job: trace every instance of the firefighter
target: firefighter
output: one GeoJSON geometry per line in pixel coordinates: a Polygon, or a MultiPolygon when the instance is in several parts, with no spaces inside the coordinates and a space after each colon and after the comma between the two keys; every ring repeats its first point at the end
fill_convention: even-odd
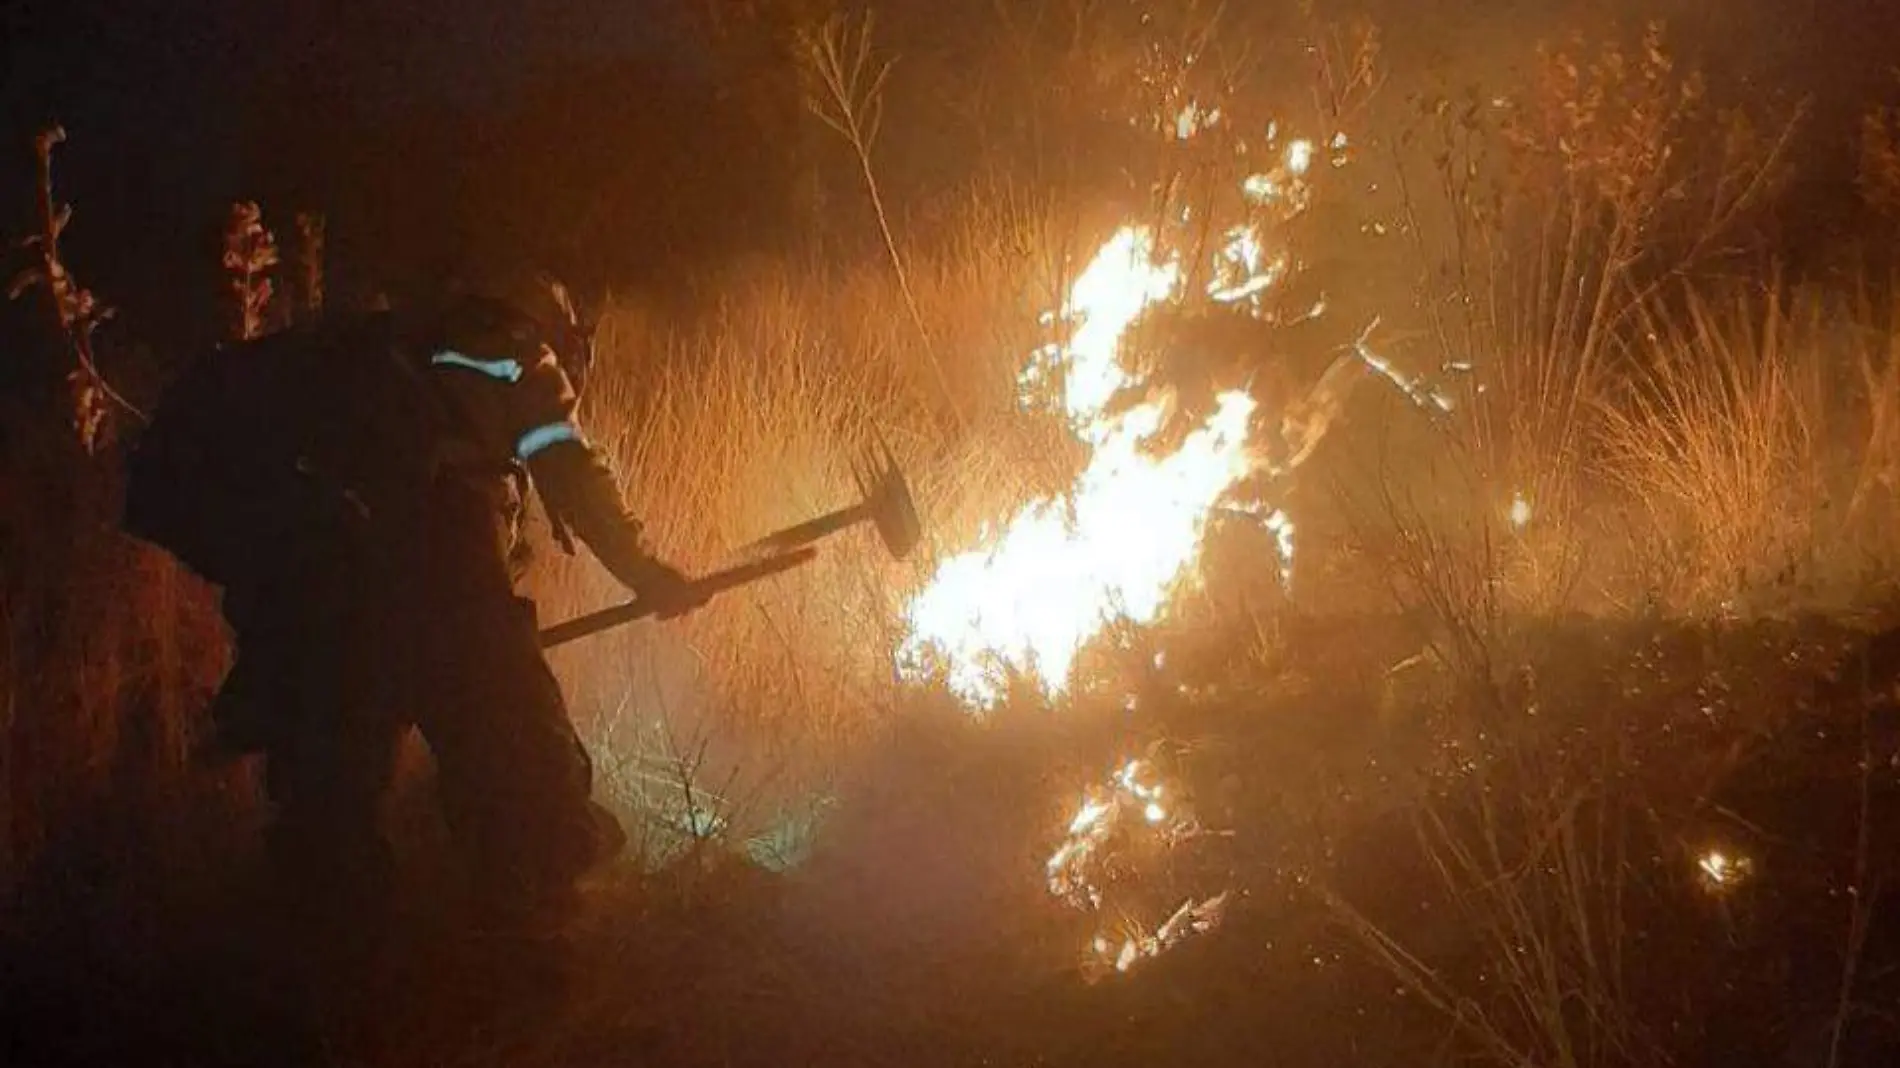
{"type": "Polygon", "coordinates": [[[576,537],[634,594],[676,617],[703,602],[686,576],[647,549],[640,524],[626,511],[610,465],[575,421],[576,381],[591,361],[591,340],[574,324],[495,298],[462,294],[424,313],[379,312],[355,320],[289,331],[219,351],[197,362],[170,391],[129,461],[125,524],[220,586],[237,657],[212,711],[225,747],[264,756],[266,789],[275,811],[266,842],[273,869],[311,931],[361,930],[390,902],[391,854],[376,822],[404,731],[418,727],[436,762],[438,799],[484,923],[520,932],[560,923],[572,906],[579,878],[619,849],[625,838],[611,816],[591,801],[592,767],[538,643],[534,605],[516,593],[511,559],[528,490],[541,502],[556,536],[571,550],[576,537]]]}

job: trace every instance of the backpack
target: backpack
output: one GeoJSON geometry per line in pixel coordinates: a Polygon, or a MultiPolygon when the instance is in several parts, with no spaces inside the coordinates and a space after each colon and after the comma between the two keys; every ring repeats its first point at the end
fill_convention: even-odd
{"type": "Polygon", "coordinates": [[[371,542],[412,521],[426,496],[435,446],[452,421],[425,370],[398,341],[387,313],[338,324],[288,330],[256,340],[221,347],[198,358],[168,391],[128,457],[123,525],[127,532],[165,549],[206,580],[226,588],[253,578],[275,563],[297,559],[304,547],[371,542]]]}

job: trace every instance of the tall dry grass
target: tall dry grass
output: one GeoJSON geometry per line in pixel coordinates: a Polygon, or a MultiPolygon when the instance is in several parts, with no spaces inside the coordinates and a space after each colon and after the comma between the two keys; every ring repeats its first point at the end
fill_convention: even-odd
{"type": "Polygon", "coordinates": [[[1758,237],[1788,168],[1789,116],[1758,126],[1707,108],[1694,72],[1677,69],[1654,28],[1631,42],[1582,42],[1544,53],[1539,75],[1504,102],[1481,94],[1427,113],[1425,181],[1397,180],[1421,281],[1419,312],[1391,346],[1459,401],[1431,418],[1423,449],[1383,454],[1369,491],[1347,501],[1393,608],[1420,621],[1420,639],[1440,677],[1446,745],[1470,755],[1456,788],[1427,789],[1413,829],[1448,930],[1393,932],[1339,898],[1330,902],[1346,933],[1402,985],[1441,1012],[1482,1060],[1515,1066],[1655,1063],[1662,1044],[1630,990],[1636,947],[1626,920],[1631,895],[1646,884],[1634,857],[1654,850],[1640,781],[1614,745],[1629,729],[1608,706],[1582,717],[1566,740],[1538,728],[1570,694],[1545,686],[1531,631],[1553,614],[1585,610],[1614,626],[1645,615],[1685,622],[1891,607],[1900,540],[1893,514],[1895,372],[1890,290],[1864,283],[1854,292],[1781,284],[1758,237]]]}
{"type": "Polygon", "coordinates": [[[1676,613],[1753,615],[1791,608],[1846,609],[1879,591],[1896,564],[1892,507],[1894,344],[1852,318],[1852,306],[1817,293],[1796,293],[1774,286],[1735,293],[1689,293],[1676,311],[1647,314],[1635,371],[1616,397],[1603,404],[1593,420],[1603,440],[1604,475],[1642,508],[1644,549],[1634,557],[1661,603],[1676,613]]]}
{"type": "MultiPolygon", "coordinates": [[[[580,719],[597,747],[611,792],[632,812],[673,811],[690,789],[715,808],[765,788],[777,799],[814,792],[845,755],[886,728],[905,695],[894,672],[905,598],[929,576],[933,559],[971,545],[983,523],[1004,520],[1019,502],[1068,480],[1063,428],[1017,410],[1016,368],[1037,342],[1037,313],[1057,284],[1041,236],[1057,225],[1019,201],[983,199],[954,243],[933,257],[917,257],[902,281],[875,263],[847,270],[760,265],[708,285],[707,313],[688,322],[659,321],[630,305],[611,314],[582,415],[592,434],[613,452],[654,548],[695,572],[727,563],[731,550],[771,531],[857,501],[851,465],[886,444],[911,485],[925,528],[925,543],[912,559],[896,562],[868,527],[833,539],[810,566],[721,598],[688,619],[600,636],[553,654],[580,719]],[[697,787],[684,780],[681,749],[711,755],[697,787]],[[925,322],[942,367],[918,346],[912,308],[925,322]]],[[[586,556],[571,560],[549,555],[533,582],[547,619],[610,603],[624,595],[586,556]]]]}

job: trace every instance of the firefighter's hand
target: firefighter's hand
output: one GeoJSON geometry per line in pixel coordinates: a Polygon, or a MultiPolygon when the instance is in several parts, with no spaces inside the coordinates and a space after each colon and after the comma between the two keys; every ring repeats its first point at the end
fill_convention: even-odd
{"type": "Polygon", "coordinates": [[[652,561],[634,585],[633,590],[639,602],[654,606],[656,618],[664,620],[678,618],[705,604],[708,598],[683,572],[663,562],[652,561]]]}

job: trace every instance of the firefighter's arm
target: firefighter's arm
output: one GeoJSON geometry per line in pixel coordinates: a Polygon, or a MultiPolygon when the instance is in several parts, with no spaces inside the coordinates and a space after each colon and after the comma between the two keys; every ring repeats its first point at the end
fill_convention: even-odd
{"type": "Polygon", "coordinates": [[[521,429],[514,445],[552,519],[578,537],[613,575],[642,599],[655,598],[671,606],[683,599],[686,581],[682,573],[653,556],[644,543],[641,525],[625,506],[614,470],[604,453],[587,440],[574,418],[576,399],[571,384],[550,352],[524,375],[517,388],[522,403],[516,425],[521,429]]]}

